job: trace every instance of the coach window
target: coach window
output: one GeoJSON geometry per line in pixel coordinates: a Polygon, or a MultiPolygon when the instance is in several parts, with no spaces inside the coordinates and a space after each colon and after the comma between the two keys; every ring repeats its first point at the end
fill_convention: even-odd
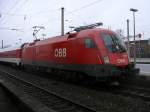
{"type": "Polygon", "coordinates": [[[85,48],[96,48],[95,42],[91,39],[90,38],[86,38],[84,41],[85,48]]]}

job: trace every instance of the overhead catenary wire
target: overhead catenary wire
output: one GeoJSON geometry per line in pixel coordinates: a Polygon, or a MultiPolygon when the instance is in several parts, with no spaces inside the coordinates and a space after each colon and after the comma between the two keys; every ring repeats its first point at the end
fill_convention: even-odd
{"type": "Polygon", "coordinates": [[[0,12],[1,16],[6,16],[4,15],[13,16],[24,16],[26,14],[21,14],[13,13],[9,13],[1,12],[1,14],[0,12]]]}
{"type": "MultiPolygon", "coordinates": [[[[17,13],[2,13],[9,16],[23,16],[25,21],[27,17],[29,18],[29,17],[32,18],[31,16],[33,16],[29,14],[17,14],[17,13]]],[[[37,15],[37,14],[42,13],[43,14],[45,12],[46,14],[47,12],[55,12],[55,11],[58,11],[58,9],[54,10],[53,11],[51,10],[51,11],[46,10],[46,11],[40,11],[40,12],[32,13],[33,15],[37,15]]],[[[24,2],[22,2],[22,5],[20,7],[22,7],[22,5],[23,5],[28,2],[27,1],[29,1],[29,0],[25,0],[24,2]]],[[[64,0],[59,0],[59,2],[64,0]]],[[[5,24],[3,23],[3,25],[5,24]]],[[[58,3],[58,2],[57,2],[58,3]]],[[[6,22],[6,21],[5,21],[6,22]]],[[[48,22],[48,21],[47,21],[48,22]]],[[[25,27],[25,26],[24,26],[25,27]]],[[[24,29],[25,29],[25,28],[24,29]]]]}
{"type": "MultiPolygon", "coordinates": [[[[29,16],[32,16],[30,17],[41,14],[50,13],[51,12],[52,13],[56,13],[56,11],[60,10],[60,8],[54,9],[48,9],[50,8],[46,9],[36,12],[29,13],[29,16]]],[[[64,0],[60,0],[55,3],[56,4],[57,4],[63,1],[64,3],[64,0]]],[[[52,6],[55,7],[55,6],[56,5],[52,6]]]]}
{"type": "Polygon", "coordinates": [[[0,27],[0,30],[11,30],[11,28],[7,27],[0,27]]]}
{"type": "MultiPolygon", "coordinates": [[[[25,17],[26,16],[26,14],[17,14],[17,13],[15,13],[16,11],[13,11],[13,9],[15,9],[15,7],[17,7],[17,6],[19,3],[22,3],[22,4],[20,4],[20,7],[19,7],[20,8],[20,7],[23,7],[23,5],[25,5],[25,3],[27,3],[28,0],[25,0],[23,1],[23,0],[18,0],[14,3],[14,5],[9,9],[9,11],[6,12],[6,13],[2,13],[3,15],[7,15],[12,17],[14,17],[14,16],[22,16],[22,17],[25,17]],[[22,1],[22,2],[21,2],[22,1]],[[13,12],[14,12],[14,13],[13,12]]],[[[1,20],[1,24],[4,25],[7,22],[8,18],[5,19],[5,18],[4,18],[1,20]]]]}
{"type": "MultiPolygon", "coordinates": [[[[77,17],[77,14],[76,16],[75,12],[84,10],[85,9],[98,3],[103,0],[97,0],[92,2],[82,6],[78,8],[71,11],[68,11],[64,14],[66,15],[70,15],[71,14],[77,17]]],[[[12,16],[21,16],[21,15],[17,15],[16,13],[9,12],[9,14],[12,14],[12,16]],[[14,14],[15,15],[13,15],[13,14],[14,14]]],[[[46,24],[46,26],[48,22],[52,22],[53,20],[47,20],[47,21],[42,24],[43,25],[45,25],[45,24],[46,22],[46,24]]],[[[35,14],[36,15],[37,14],[44,13],[44,11],[39,12],[41,11],[37,12],[38,13],[31,13],[34,15],[35,14]]],[[[60,22],[58,21],[60,21],[60,17],[59,19],[58,17],[54,19],[54,21],[60,22]]],[[[86,22],[84,20],[79,17],[81,21],[82,20],[85,24],[86,22]]],[[[31,25],[29,29],[24,28],[25,31],[26,29],[26,31],[30,29],[31,29],[31,25]]],[[[50,12],[46,10],[45,13],[50,12]]],[[[27,15],[30,16],[30,14],[27,15]]],[[[26,32],[25,32],[23,33],[28,33],[26,32]]],[[[22,15],[23,16],[24,16],[24,14],[22,15]]],[[[27,1],[29,0],[25,0],[27,1]]],[[[52,17],[51,19],[53,19],[52,17]]],[[[42,25],[40,24],[38,24],[40,25],[42,25]]],[[[63,0],[61,0],[61,1],[62,1],[63,0]]],[[[17,7],[18,7],[18,6],[17,5],[17,7]]],[[[57,8],[57,10],[58,10],[58,9],[57,8]]],[[[31,21],[31,20],[30,19],[30,21],[31,21]]],[[[24,27],[25,27],[25,26],[24,25],[24,27]]]]}
{"type": "Polygon", "coordinates": [[[24,29],[19,28],[15,28],[7,27],[0,27],[0,30],[7,30],[18,31],[22,31],[24,29]]]}
{"type": "MultiPolygon", "coordinates": [[[[20,11],[20,9],[24,9],[23,8],[29,0],[24,0],[23,2],[18,5],[18,7],[12,12],[16,12],[18,8],[20,11]]],[[[24,15],[26,14],[21,14],[24,15]]]]}
{"type": "MultiPolygon", "coordinates": [[[[73,14],[71,15],[77,16],[77,15],[74,14],[74,12],[80,11],[91,6],[96,4],[102,1],[103,0],[97,0],[95,1],[90,3],[82,6],[83,7],[80,7],[71,11],[66,11],[68,12],[64,14],[67,15],[68,15],[73,14]]],[[[84,23],[86,23],[85,20],[82,20],[84,19],[78,16],[84,23]]],[[[41,25],[43,25],[48,23],[50,21],[48,20],[41,25]]],[[[57,18],[59,19],[55,19],[55,21],[59,21],[61,19],[57,18]]]]}
{"type": "Polygon", "coordinates": [[[95,1],[90,3],[78,8],[71,11],[66,14],[70,14],[75,12],[80,11],[84,9],[94,5],[102,1],[103,0],[97,0],[95,1]]]}
{"type": "MultiPolygon", "coordinates": [[[[9,9],[6,13],[9,14],[12,10],[20,1],[21,0],[16,0],[12,7],[10,8],[9,9]]],[[[1,21],[1,25],[5,19],[3,18],[1,21]]]]}
{"type": "MultiPolygon", "coordinates": [[[[67,14],[66,12],[65,15],[72,14],[75,16],[75,14],[73,14],[74,12],[84,9],[93,5],[103,0],[97,0],[93,2],[92,2],[81,7],[69,12],[69,10],[67,14]]],[[[25,19],[27,15],[26,14],[22,14],[10,13],[5,13],[5,15],[16,16],[23,16],[25,19]]],[[[32,14],[33,15],[37,15],[36,14],[42,13],[46,12],[45,13],[50,11],[39,11],[41,12],[32,13],[31,15],[29,13],[30,18],[32,14]]],[[[17,1],[16,0],[15,5],[12,6],[11,9],[13,8],[17,5],[19,1],[17,1]]],[[[29,0],[25,0],[20,7],[28,1],[29,0]]],[[[48,22],[49,21],[45,22],[44,21],[44,25],[46,23],[47,25],[48,22]]],[[[59,19],[55,19],[55,21],[59,21],[59,19]]],[[[61,0],[58,2],[63,1],[61,0]]],[[[54,11],[55,10],[51,11],[54,12],[54,11]]],[[[57,8],[57,10],[58,10],[58,9],[57,8]]],[[[80,17],[80,19],[81,19],[81,18],[80,17]]],[[[83,20],[83,19],[82,18],[82,20],[83,20]]],[[[1,19],[1,21],[2,21],[2,20],[1,19]]],[[[84,22],[85,24],[85,21],[84,22]]],[[[4,23],[3,22],[3,24],[4,24],[4,23]]]]}

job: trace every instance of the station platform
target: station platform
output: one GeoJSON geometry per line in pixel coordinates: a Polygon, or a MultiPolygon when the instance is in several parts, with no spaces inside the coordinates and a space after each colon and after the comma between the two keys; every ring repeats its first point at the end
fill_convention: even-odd
{"type": "MultiPolygon", "coordinates": [[[[140,64],[150,64],[150,58],[136,58],[136,62],[140,64]]],[[[130,62],[134,62],[134,59],[132,58],[130,58],[130,62]]]]}

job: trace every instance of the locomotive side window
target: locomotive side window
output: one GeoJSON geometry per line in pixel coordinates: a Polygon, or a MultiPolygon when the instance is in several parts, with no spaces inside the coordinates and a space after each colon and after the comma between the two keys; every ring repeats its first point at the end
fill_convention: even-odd
{"type": "Polygon", "coordinates": [[[86,38],[84,41],[85,48],[96,48],[95,42],[91,39],[90,38],[86,38]]]}

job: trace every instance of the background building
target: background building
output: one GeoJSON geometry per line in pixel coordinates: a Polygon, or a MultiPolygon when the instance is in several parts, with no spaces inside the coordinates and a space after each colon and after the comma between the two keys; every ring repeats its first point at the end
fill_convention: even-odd
{"type": "MultiPolygon", "coordinates": [[[[149,40],[140,40],[139,42],[139,40],[135,42],[136,46],[136,57],[139,58],[150,58],[150,44],[149,40]]],[[[133,58],[134,54],[133,55],[134,51],[133,53],[134,49],[133,46],[134,48],[134,42],[132,41],[130,41],[130,57],[133,58]]]]}

